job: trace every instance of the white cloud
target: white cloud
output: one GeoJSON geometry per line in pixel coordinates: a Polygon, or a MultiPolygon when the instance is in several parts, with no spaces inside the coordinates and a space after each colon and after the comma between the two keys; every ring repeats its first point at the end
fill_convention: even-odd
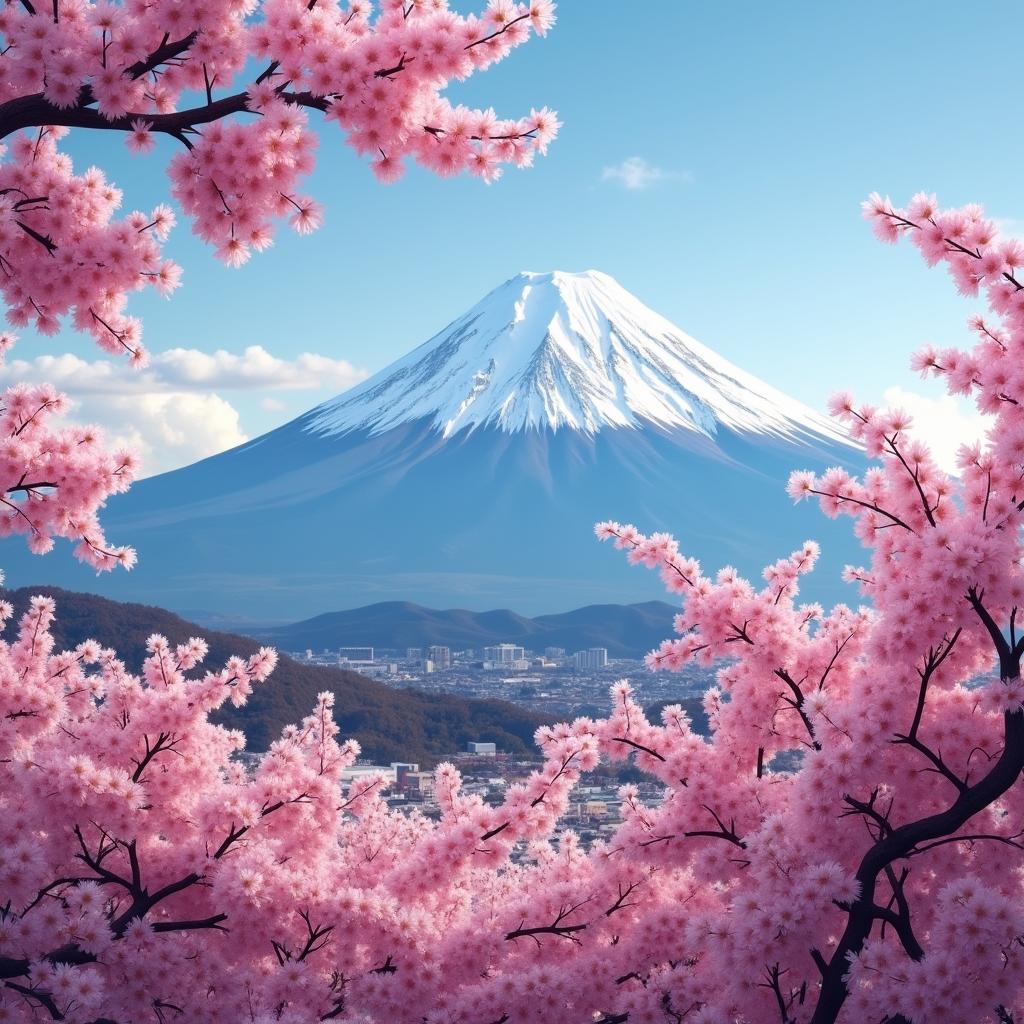
{"type": "Polygon", "coordinates": [[[972,403],[947,394],[931,397],[897,387],[890,387],[883,393],[886,406],[904,409],[913,419],[911,435],[928,443],[938,464],[948,472],[957,472],[955,457],[959,446],[981,440],[991,423],[991,419],[979,413],[972,403]]]}
{"type": "Polygon", "coordinates": [[[367,372],[348,362],[313,353],[303,353],[290,360],[275,357],[261,346],[252,345],[239,355],[221,349],[209,354],[195,349],[176,348],[155,354],[146,370],[134,371],[126,363],[105,360],[87,361],[72,354],[42,355],[30,360],[13,359],[0,369],[0,383],[49,381],[59,388],[69,388],[75,395],[103,394],[173,393],[201,388],[205,390],[307,390],[326,389],[342,391],[366,378],[367,372]]]}
{"type": "Polygon", "coordinates": [[[650,163],[641,156],[633,156],[623,160],[619,165],[604,167],[601,180],[614,182],[629,190],[642,190],[669,180],[690,181],[690,174],[666,170],[650,163]]]}
{"type": "Polygon", "coordinates": [[[214,393],[167,392],[126,395],[87,395],[76,400],[72,394],[73,407],[65,419],[70,422],[99,424],[103,428],[107,443],[112,447],[127,446],[136,451],[141,459],[140,476],[149,476],[183,466],[245,442],[249,438],[242,430],[238,411],[225,399],[214,393]]]}
{"type": "MultiPolygon", "coordinates": [[[[101,359],[89,361],[70,353],[11,360],[0,366],[0,387],[18,383],[50,383],[68,395],[73,405],[64,421],[101,426],[110,444],[135,448],[142,460],[142,475],[147,476],[177,468],[248,441],[237,409],[217,391],[272,392],[311,390],[344,391],[368,375],[347,361],[307,352],[288,360],[273,356],[260,345],[252,345],[238,355],[221,349],[209,354],[195,349],[178,348],[154,354],[148,367],[138,372],[122,361],[101,359]]],[[[258,402],[262,411],[281,414],[289,406],[269,393],[258,402]]]]}
{"type": "MultiPolygon", "coordinates": [[[[122,361],[100,359],[89,361],[70,353],[38,356],[30,360],[14,359],[0,366],[0,387],[20,382],[48,382],[68,394],[74,406],[65,419],[69,422],[96,424],[103,428],[109,443],[134,448],[142,458],[142,476],[174,469],[243,443],[249,438],[242,428],[238,410],[216,391],[250,391],[345,390],[368,375],[345,360],[305,352],[290,360],[276,357],[256,344],[237,355],[220,349],[210,354],[182,347],[154,354],[148,367],[138,372],[122,361]]],[[[279,413],[287,409],[286,403],[268,394],[258,403],[264,412],[279,413]]]]}
{"type": "Polygon", "coordinates": [[[367,373],[348,362],[313,353],[302,353],[290,361],[273,356],[258,344],[246,348],[242,356],[219,350],[211,354],[193,349],[172,349],[154,356],[152,369],[164,379],[185,385],[227,388],[298,390],[328,388],[341,391],[364,379],[367,373]]]}

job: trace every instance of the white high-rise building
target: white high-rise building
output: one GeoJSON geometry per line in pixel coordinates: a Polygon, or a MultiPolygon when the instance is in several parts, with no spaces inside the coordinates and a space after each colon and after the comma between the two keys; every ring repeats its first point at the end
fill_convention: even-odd
{"type": "Polygon", "coordinates": [[[446,670],[451,667],[451,656],[449,647],[439,646],[430,646],[427,652],[427,658],[433,662],[436,671],[446,670]]]}
{"type": "Polygon", "coordinates": [[[587,650],[577,652],[574,656],[574,663],[576,670],[591,670],[605,668],[608,662],[607,649],[603,648],[592,648],[587,650]]]}
{"type": "Polygon", "coordinates": [[[506,665],[525,659],[525,651],[523,647],[508,643],[502,643],[497,645],[484,648],[483,662],[499,665],[506,665]]]}

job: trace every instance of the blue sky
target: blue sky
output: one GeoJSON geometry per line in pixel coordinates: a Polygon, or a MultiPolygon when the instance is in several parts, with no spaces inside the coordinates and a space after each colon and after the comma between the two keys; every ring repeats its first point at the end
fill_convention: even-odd
{"type": "MultiPolygon", "coordinates": [[[[992,214],[1024,229],[1024,212],[1017,188],[1023,146],[1015,112],[1022,16],[1019,6],[1003,2],[719,4],[654,0],[626,7],[603,0],[561,0],[558,25],[546,39],[532,40],[499,65],[450,90],[453,97],[512,116],[547,103],[565,124],[548,157],[489,186],[472,179],[440,180],[414,170],[395,186],[379,186],[333,125],[325,128],[310,192],[328,205],[327,224],[311,237],[281,231],[274,247],[238,270],[225,269],[180,222],[167,250],[185,269],[184,284],[170,302],[148,296],[135,300],[152,352],[182,347],[239,354],[256,344],[285,361],[308,351],[373,372],[434,333],[497,284],[522,269],[602,269],[689,333],[751,371],[817,408],[840,386],[877,401],[889,386],[937,396],[906,369],[910,351],[924,342],[958,343],[970,309],[939,271],[929,271],[911,248],[880,246],[859,216],[859,202],[874,188],[902,201],[919,188],[937,192],[944,203],[983,202],[992,214]],[[655,173],[642,189],[604,173],[634,157],[655,173]]],[[[128,209],[167,199],[164,164],[174,144],[165,139],[149,157],[130,156],[119,136],[81,132],[67,140],[78,167],[98,162],[125,191],[128,209]]],[[[237,412],[235,434],[254,436],[327,397],[336,387],[304,387],[299,373],[294,390],[216,387],[219,413],[237,412]]],[[[24,332],[19,357],[65,352],[96,361],[99,351],[70,333],[42,340],[24,332]]],[[[168,429],[184,437],[209,408],[197,393],[168,429]]],[[[197,453],[187,438],[153,463],[159,468],[197,453]]],[[[165,395],[146,429],[159,430],[170,409],[165,395]]],[[[109,403],[85,403],[87,413],[101,417],[109,403]]]]}

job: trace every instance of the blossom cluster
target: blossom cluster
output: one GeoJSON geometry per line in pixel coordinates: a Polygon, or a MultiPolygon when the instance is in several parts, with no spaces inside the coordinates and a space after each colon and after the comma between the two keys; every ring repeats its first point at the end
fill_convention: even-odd
{"type": "MultiPolygon", "coordinates": [[[[315,229],[323,216],[317,203],[298,192],[299,181],[313,169],[315,136],[308,128],[306,110],[320,113],[343,129],[348,145],[368,156],[379,179],[393,182],[409,158],[443,177],[466,171],[492,182],[506,163],[524,168],[546,149],[559,128],[555,115],[545,108],[514,120],[453,104],[443,94],[444,87],[500,60],[532,34],[544,35],[555,21],[553,0],[491,0],[482,14],[459,15],[443,0],[386,0],[375,14],[369,2],[266,0],[259,6],[236,2],[125,4],[58,0],[51,11],[9,4],[0,13],[0,138],[22,127],[40,130],[16,145],[8,163],[0,249],[21,286],[14,308],[49,328],[69,305],[78,305],[77,324],[98,334],[110,309],[91,309],[86,296],[69,297],[79,280],[110,266],[103,251],[72,252],[67,235],[92,234],[92,246],[108,244],[101,233],[120,197],[94,170],[83,180],[72,177],[65,157],[55,162],[56,125],[123,132],[132,151],[148,153],[162,134],[183,145],[170,170],[174,194],[221,259],[234,266],[272,242],[274,221],[284,218],[300,233],[315,229]],[[36,265],[47,255],[57,258],[69,277],[42,294],[36,265]],[[265,62],[253,81],[244,80],[254,61],[265,62]],[[50,140],[42,164],[36,164],[41,139],[50,140]]],[[[124,227],[110,239],[120,245],[111,282],[92,281],[92,292],[108,291],[115,306],[141,273],[161,275],[150,247],[135,259],[124,227]]],[[[105,330],[132,349],[138,326],[114,321],[105,330]]],[[[172,288],[177,273],[169,266],[155,282],[172,288]]]]}
{"type": "MultiPolygon", "coordinates": [[[[113,218],[122,198],[95,167],[78,176],[56,144],[68,129],[49,127],[33,138],[22,135],[14,139],[9,160],[0,160],[0,288],[11,324],[30,325],[43,334],[55,334],[62,316],[70,314],[76,326],[91,334],[104,350],[127,355],[133,364],[142,365],[146,358],[139,320],[126,314],[127,292],[150,286],[167,295],[178,285],[179,268],[161,255],[161,244],[175,221],[170,208],[162,205],[148,214],[135,211],[120,221],[113,218]]],[[[107,543],[97,517],[107,498],[130,487],[138,467],[132,452],[106,449],[97,428],[60,426],[53,422],[67,409],[67,398],[46,384],[10,386],[0,397],[0,536],[24,535],[32,552],[48,553],[56,536],[73,540],[77,557],[101,570],[134,565],[133,549],[107,543]]],[[[0,335],[0,361],[12,347],[14,335],[0,335]]]]}
{"type": "Polygon", "coordinates": [[[649,655],[648,666],[678,671],[692,662],[721,662],[716,684],[704,695],[712,741],[695,737],[680,708],[665,708],[661,724],[648,723],[623,689],[613,738],[668,789],[658,808],[632,807],[614,845],[625,853],[631,828],[653,848],[664,848],[665,870],[688,871],[705,882],[704,906],[685,913],[688,948],[644,977],[644,1019],[655,1020],[659,995],[701,1020],[823,1022],[903,1019],[912,1022],[1012,1021],[1024,1011],[1020,855],[1024,847],[1024,798],[1016,781],[1024,764],[1024,694],[1018,614],[1024,603],[1021,520],[1024,509],[1024,287],[1020,278],[1024,246],[1001,235],[979,207],[940,211],[934,197],[919,195],[904,209],[873,195],[864,212],[886,242],[908,236],[930,264],[944,262],[962,294],[985,297],[989,312],[968,321],[978,340],[970,351],[924,349],[912,366],[945,382],[950,394],[971,396],[988,420],[987,436],[960,449],[956,476],[942,472],[905,411],[859,404],[842,392],[830,407],[875,464],[858,478],[846,467],[792,474],[788,489],[794,500],[816,499],[827,516],[848,515],[868,555],[865,566],[847,566],[845,577],[871,604],[825,610],[798,600],[798,578],[812,568],[818,549],[811,543],[767,568],[760,588],[727,567],[708,577],[671,537],[608,521],[595,527],[598,536],[625,550],[631,562],[659,570],[669,590],[684,599],[674,636],[649,655]]]}
{"type": "MultiPolygon", "coordinates": [[[[54,538],[66,538],[75,544],[75,556],[101,571],[120,566],[131,569],[135,561],[134,549],[108,544],[97,516],[108,496],[125,491],[133,480],[138,464],[130,451],[107,450],[97,429],[54,425],[52,420],[64,410],[66,398],[46,384],[12,386],[0,393],[0,536],[24,535],[31,551],[44,554],[54,547],[54,538]]],[[[12,338],[0,335],[0,353],[11,345],[12,338]]]]}
{"type": "Polygon", "coordinates": [[[175,221],[171,208],[161,205],[148,214],[136,211],[119,220],[114,217],[123,196],[96,167],[75,175],[70,159],[57,148],[68,128],[44,127],[35,136],[17,135],[9,149],[0,146],[0,185],[0,291],[6,304],[8,321],[17,327],[30,324],[44,336],[58,332],[62,316],[70,314],[75,327],[92,335],[105,351],[128,356],[134,365],[145,364],[139,320],[126,314],[128,293],[150,286],[167,296],[178,286],[180,269],[162,255],[161,247],[175,221]]]}
{"type": "MultiPolygon", "coordinates": [[[[462,791],[460,774],[448,763],[436,768],[440,821],[389,810],[381,777],[342,779],[359,752],[358,743],[339,741],[329,692],[247,772],[234,756],[244,745],[242,734],[211,723],[208,717],[227,701],[240,704],[274,669],[276,657],[269,648],[199,675],[208,648],[199,638],[175,646],[154,634],[140,676],[91,640],[57,653],[52,634],[54,602],[33,598],[12,641],[0,643],[0,837],[5,853],[0,869],[0,1020],[33,1021],[39,1011],[70,1022],[146,1019],[156,1011],[203,1021],[349,1019],[399,1021],[452,1019],[531,1002],[537,990],[547,992],[530,1019],[545,1020],[562,999],[588,1000],[587,974],[556,976],[545,959],[541,936],[570,937],[592,926],[591,970],[613,941],[612,917],[640,904],[632,866],[589,878],[598,889],[574,907],[566,901],[582,882],[585,858],[571,833],[550,841],[574,785],[599,760],[599,740],[586,724],[539,730],[545,764],[494,807],[462,791]],[[487,977],[487,965],[502,962],[501,977],[487,977]],[[529,849],[521,866],[510,855],[529,849]]],[[[11,619],[12,606],[0,603],[0,620],[11,619]]]]}

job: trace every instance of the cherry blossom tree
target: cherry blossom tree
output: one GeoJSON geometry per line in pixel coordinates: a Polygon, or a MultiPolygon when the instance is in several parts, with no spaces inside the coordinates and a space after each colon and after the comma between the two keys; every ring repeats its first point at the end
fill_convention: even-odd
{"type": "MultiPolygon", "coordinates": [[[[229,266],[238,266],[272,244],[275,227],[282,220],[303,235],[320,225],[323,209],[300,189],[312,168],[318,135],[309,121],[313,115],[369,160],[379,180],[394,181],[410,160],[443,177],[466,171],[492,182],[506,163],[524,167],[547,148],[559,125],[547,108],[513,120],[451,103],[443,94],[444,87],[500,60],[534,33],[544,35],[555,20],[553,0],[491,0],[480,15],[458,15],[442,0],[383,0],[376,13],[368,0],[183,0],[117,4],[103,0],[19,0],[0,8],[0,140],[13,136],[9,150],[0,147],[0,287],[10,323],[54,335],[65,316],[108,352],[124,354],[135,366],[145,362],[141,323],[127,312],[128,294],[148,286],[167,296],[178,286],[182,271],[161,250],[176,217],[169,205],[117,217],[123,194],[96,167],[77,174],[58,142],[72,129],[120,134],[131,151],[146,153],[162,135],[181,146],[168,167],[172,195],[197,232],[229,266]]],[[[46,551],[55,536],[75,540],[77,555],[101,570],[133,564],[133,551],[106,543],[95,517],[104,497],[129,485],[134,468],[131,459],[106,453],[93,431],[79,448],[68,432],[46,433],[42,423],[57,411],[61,399],[49,389],[31,393],[21,389],[3,395],[4,421],[15,428],[1,435],[10,451],[0,482],[0,530],[25,533],[33,550],[46,551]],[[110,486],[87,489],[80,483],[85,467],[110,486]],[[32,423],[32,441],[19,426],[27,417],[32,423]]]]}
{"type": "Polygon", "coordinates": [[[923,351],[914,363],[991,416],[987,439],[961,448],[957,477],[941,472],[905,414],[835,398],[834,409],[878,464],[858,480],[842,469],[792,476],[792,496],[817,499],[828,516],[849,515],[869,557],[845,574],[872,606],[823,608],[799,602],[798,585],[818,556],[813,542],[767,567],[760,589],[727,567],[710,576],[668,536],[606,522],[596,528],[637,563],[656,568],[682,603],[674,637],[648,656],[652,668],[721,664],[706,700],[711,736],[697,734],[679,705],[648,721],[626,682],[615,684],[610,715],[538,730],[543,764],[496,807],[465,791],[452,764],[436,769],[438,820],[388,809],[383,777],[342,780],[359,747],[338,739],[329,693],[246,772],[234,756],[244,738],[207,720],[226,700],[239,704],[275,664],[270,650],[199,675],[206,646],[198,639],[174,648],[155,635],[140,677],[94,643],[55,653],[50,599],[36,599],[0,655],[0,1020],[95,1024],[353,1021],[442,1024],[766,1024],[969,1024],[1024,1021],[1024,792],[1024,708],[1020,516],[1024,507],[1024,291],[1018,278],[1024,246],[1003,240],[978,208],[944,211],[920,195],[903,210],[873,196],[866,211],[884,240],[908,236],[930,262],[945,262],[962,292],[986,296],[990,313],[971,322],[979,340],[970,351],[923,351]],[[661,799],[644,801],[635,785],[622,786],[623,823],[589,850],[560,822],[576,782],[601,761],[631,761],[661,786],[661,799]]]}
{"type": "Polygon", "coordinates": [[[1021,1020],[1024,1012],[1024,921],[1021,886],[1024,844],[1024,712],[1018,613],[1024,605],[1020,524],[1024,501],[1024,287],[1019,278],[1024,245],[1004,239],[979,207],[940,211],[933,196],[917,195],[905,210],[874,194],[864,210],[886,242],[908,236],[930,264],[945,262],[961,294],[986,297],[989,313],[969,321],[978,341],[970,351],[925,349],[914,357],[915,368],[944,380],[950,394],[970,396],[991,419],[985,441],[961,446],[955,479],[940,470],[904,412],[857,405],[843,393],[831,405],[878,464],[858,480],[841,468],[792,476],[789,490],[794,499],[816,498],[827,516],[850,515],[871,560],[845,571],[872,607],[824,609],[796,602],[798,577],[812,568],[818,549],[812,544],[766,569],[760,591],[726,567],[711,579],[665,535],[643,536],[633,528],[601,523],[597,532],[628,551],[630,560],[659,568],[670,590],[683,596],[678,633],[649,656],[651,666],[677,669],[691,660],[727,660],[706,700],[714,740],[696,741],[670,708],[659,726],[644,722],[624,692],[616,714],[623,739],[669,788],[661,806],[631,814],[611,846],[617,854],[637,848],[660,848],[667,870],[687,870],[710,883],[656,983],[645,973],[633,996],[649,1015],[662,997],[678,1011],[701,1004],[701,1020],[846,1022],[964,1022],[1021,1020]],[[793,749],[803,752],[798,771],[772,772],[773,760],[793,749]]]}

